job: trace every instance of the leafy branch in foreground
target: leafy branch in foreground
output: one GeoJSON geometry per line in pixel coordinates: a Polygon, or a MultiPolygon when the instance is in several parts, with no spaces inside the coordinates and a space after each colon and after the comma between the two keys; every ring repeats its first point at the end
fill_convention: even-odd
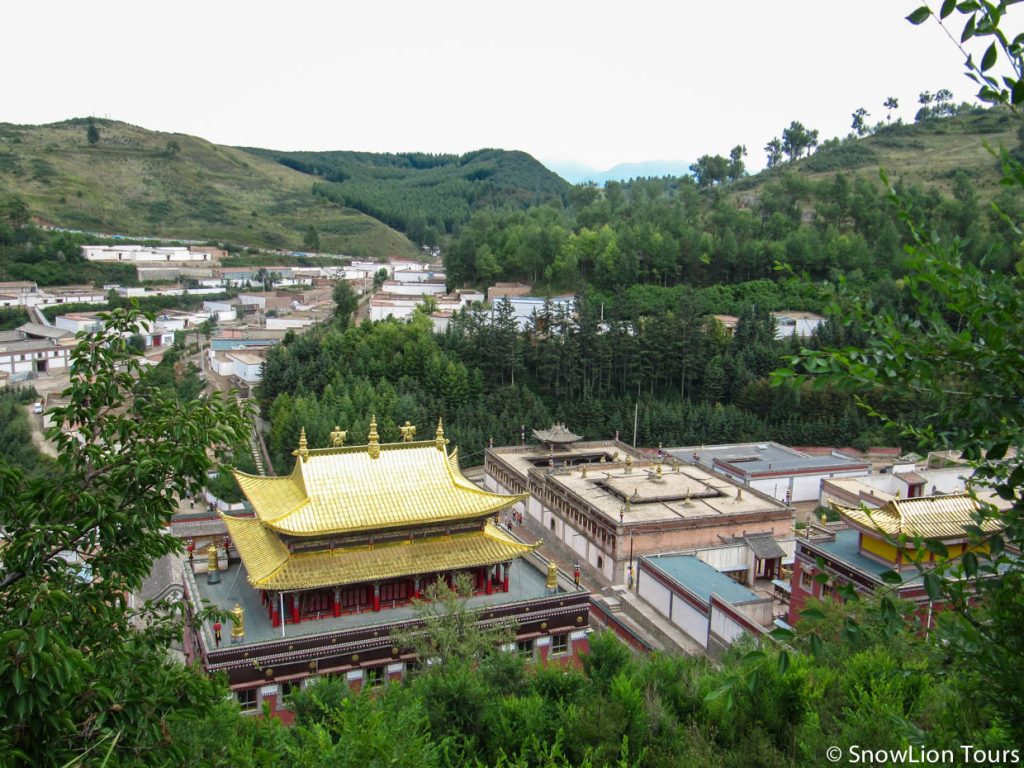
{"type": "Polygon", "coordinates": [[[423,598],[412,601],[417,617],[423,626],[392,632],[397,646],[412,649],[423,666],[442,670],[461,663],[474,663],[498,652],[501,645],[515,641],[515,625],[510,621],[482,624],[477,614],[466,605],[466,601],[473,593],[472,582],[467,574],[457,574],[451,589],[441,578],[424,588],[423,598]]]}
{"type": "Polygon", "coordinates": [[[148,319],[133,310],[116,310],[104,317],[105,330],[82,338],[72,354],[70,385],[63,394],[69,403],[52,411],[54,425],[46,434],[59,450],[51,477],[28,478],[18,469],[0,464],[0,527],[3,531],[0,595],[0,687],[14,695],[0,711],[0,756],[33,765],[56,764],[83,754],[102,741],[122,755],[135,755],[167,742],[167,716],[201,710],[218,699],[218,685],[168,658],[168,645],[181,634],[180,608],[171,603],[148,603],[132,609],[127,597],[140,588],[155,559],[180,551],[180,544],[165,528],[181,496],[199,491],[222,446],[236,444],[244,433],[245,417],[234,399],[217,394],[184,403],[153,384],[151,371],[132,350],[130,339],[148,319]]]}

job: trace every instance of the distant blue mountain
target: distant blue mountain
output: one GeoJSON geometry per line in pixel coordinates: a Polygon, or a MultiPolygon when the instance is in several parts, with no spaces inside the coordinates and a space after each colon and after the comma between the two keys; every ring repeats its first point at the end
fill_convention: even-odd
{"type": "Polygon", "coordinates": [[[580,163],[568,162],[545,162],[546,166],[570,183],[577,184],[590,181],[602,186],[608,181],[624,181],[639,177],[654,177],[690,175],[689,162],[674,160],[646,161],[630,163],[620,163],[605,171],[600,171],[580,163]]]}

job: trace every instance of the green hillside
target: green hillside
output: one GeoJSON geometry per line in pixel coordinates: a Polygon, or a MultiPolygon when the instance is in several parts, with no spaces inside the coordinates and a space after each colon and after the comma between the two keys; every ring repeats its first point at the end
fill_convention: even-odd
{"type": "Polygon", "coordinates": [[[313,193],[313,184],[307,175],[251,153],[216,145],[196,137],[150,131],[120,122],[95,120],[100,137],[94,145],[87,140],[88,120],[79,119],[43,126],[0,125],[0,198],[15,194],[27,203],[31,213],[62,227],[143,236],[223,241],[269,248],[303,249],[303,237],[311,225],[318,229],[322,250],[364,257],[413,256],[420,251],[402,234],[371,217],[313,193]]]}
{"type": "Polygon", "coordinates": [[[419,243],[435,245],[444,235],[453,233],[476,209],[509,207],[524,208],[557,200],[564,202],[570,185],[525,152],[484,149],[460,155],[434,155],[421,153],[381,154],[358,152],[286,152],[246,148],[248,152],[302,172],[320,181],[313,190],[325,198],[340,202],[374,217],[404,232],[419,243]]]}
{"type": "Polygon", "coordinates": [[[885,169],[891,182],[935,188],[944,193],[952,192],[955,174],[967,174],[976,194],[982,198],[991,198],[1000,187],[999,162],[984,148],[986,143],[997,150],[1001,146],[1011,150],[1022,144],[1017,134],[1018,124],[1007,111],[997,109],[979,110],[975,112],[946,118],[932,119],[917,123],[885,126],[871,136],[823,145],[810,157],[791,163],[786,163],[735,183],[729,188],[739,191],[755,188],[790,170],[812,181],[830,179],[838,172],[878,181],[880,167],[885,169]]]}

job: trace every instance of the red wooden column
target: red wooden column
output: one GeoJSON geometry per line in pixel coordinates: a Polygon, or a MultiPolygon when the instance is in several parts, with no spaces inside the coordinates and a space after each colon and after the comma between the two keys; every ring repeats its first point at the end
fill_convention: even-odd
{"type": "Polygon", "coordinates": [[[493,591],[493,572],[494,566],[490,565],[485,568],[485,594],[491,595],[493,591]]]}
{"type": "Polygon", "coordinates": [[[421,579],[418,575],[414,579],[414,590],[413,595],[416,599],[421,597],[421,579]]]}
{"type": "Polygon", "coordinates": [[[280,626],[282,619],[278,609],[279,604],[276,594],[271,593],[269,606],[270,610],[271,620],[272,627],[277,628],[276,627],[280,626]]]}
{"type": "Polygon", "coordinates": [[[510,563],[504,563],[503,566],[504,577],[503,580],[503,590],[506,594],[509,590],[509,585],[510,563]]]}
{"type": "Polygon", "coordinates": [[[333,615],[335,617],[339,617],[341,612],[340,589],[336,587],[333,592],[333,605],[332,603],[333,615]]]}
{"type": "Polygon", "coordinates": [[[299,624],[301,621],[300,607],[301,599],[301,593],[296,593],[293,598],[291,611],[293,624],[299,624]]]}
{"type": "Polygon", "coordinates": [[[373,612],[380,612],[380,582],[374,582],[373,587],[373,612]]]}

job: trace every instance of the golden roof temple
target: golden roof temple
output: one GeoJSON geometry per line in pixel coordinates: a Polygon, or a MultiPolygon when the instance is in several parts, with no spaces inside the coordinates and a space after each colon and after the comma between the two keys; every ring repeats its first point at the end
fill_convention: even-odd
{"type": "Polygon", "coordinates": [[[477,587],[490,593],[495,566],[501,567],[537,547],[519,542],[490,522],[496,514],[527,497],[483,492],[459,471],[457,450],[449,451],[440,420],[433,441],[411,441],[412,431],[403,429],[404,442],[380,444],[374,417],[366,446],[342,446],[344,432],[332,432],[332,447],[310,449],[303,428],[292,473],[283,477],[256,476],[234,471],[234,475],[256,514],[250,519],[221,514],[253,587],[264,590],[293,592],[334,588],[332,604],[336,616],[343,600],[337,588],[371,584],[374,594],[366,599],[379,611],[379,591],[384,583],[399,584],[402,599],[419,595],[422,577],[432,579],[459,571],[477,571],[477,587]]]}
{"type": "MultiPolygon", "coordinates": [[[[975,516],[979,508],[978,502],[968,494],[941,495],[891,500],[878,509],[848,507],[832,503],[834,509],[856,527],[879,533],[892,538],[906,537],[933,540],[966,540],[968,535],[966,530],[967,526],[978,525],[975,516]]],[[[980,526],[984,533],[993,533],[1002,529],[1003,523],[994,519],[987,519],[980,526]]]]}
{"type": "Polygon", "coordinates": [[[946,547],[947,557],[955,557],[974,547],[969,540],[968,527],[978,526],[983,534],[997,533],[1005,526],[999,519],[987,518],[979,524],[976,517],[980,502],[967,493],[957,494],[893,499],[876,509],[848,507],[833,502],[831,506],[856,533],[858,542],[857,551],[866,557],[898,567],[921,556],[930,562],[936,557],[926,548],[918,554],[917,540],[940,542],[946,547]]]}

